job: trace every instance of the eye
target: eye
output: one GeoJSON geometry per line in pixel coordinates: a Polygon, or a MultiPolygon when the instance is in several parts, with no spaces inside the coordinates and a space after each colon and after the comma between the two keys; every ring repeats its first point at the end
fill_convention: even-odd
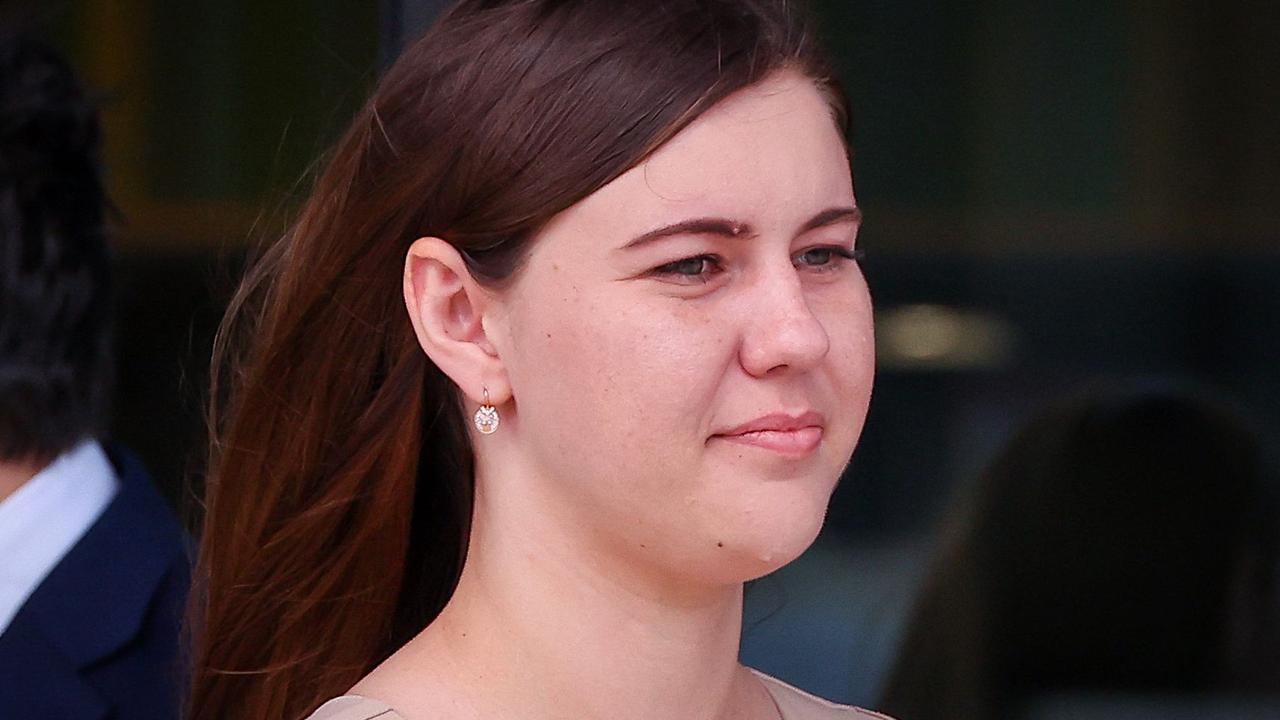
{"type": "Polygon", "coordinates": [[[723,271],[720,258],[715,255],[700,255],[679,260],[654,268],[649,274],[684,283],[706,283],[715,275],[723,271]]]}
{"type": "Polygon", "coordinates": [[[851,249],[841,246],[821,246],[807,249],[796,256],[795,263],[799,266],[805,266],[820,272],[825,272],[837,269],[846,261],[862,259],[866,253],[860,249],[851,249]]]}

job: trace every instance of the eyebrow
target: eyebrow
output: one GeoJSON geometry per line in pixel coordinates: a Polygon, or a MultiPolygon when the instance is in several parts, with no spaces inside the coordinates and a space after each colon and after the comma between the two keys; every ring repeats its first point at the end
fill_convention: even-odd
{"type": "MultiPolygon", "coordinates": [[[[751,225],[723,218],[711,217],[703,217],[685,220],[645,232],[626,243],[621,249],[625,250],[645,245],[666,237],[678,235],[713,235],[727,237],[753,237],[756,233],[751,225]]],[[[847,207],[833,207],[822,211],[804,223],[796,232],[797,236],[819,228],[843,222],[861,223],[862,213],[856,205],[847,207]]]]}

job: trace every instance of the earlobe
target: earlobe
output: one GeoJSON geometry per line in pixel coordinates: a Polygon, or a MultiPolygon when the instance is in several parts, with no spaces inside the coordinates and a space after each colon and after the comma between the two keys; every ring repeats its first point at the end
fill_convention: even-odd
{"type": "Polygon", "coordinates": [[[505,370],[492,342],[487,335],[483,320],[490,298],[489,293],[474,280],[457,250],[440,238],[426,237],[415,240],[406,256],[403,287],[405,304],[419,344],[431,360],[473,401],[479,402],[486,387],[494,403],[504,402],[510,395],[505,370]]]}

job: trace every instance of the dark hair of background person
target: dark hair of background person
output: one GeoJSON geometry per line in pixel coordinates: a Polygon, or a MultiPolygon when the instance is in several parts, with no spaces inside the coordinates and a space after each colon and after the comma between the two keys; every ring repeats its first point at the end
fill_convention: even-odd
{"type": "Polygon", "coordinates": [[[1047,692],[1097,691],[1142,693],[1275,692],[1280,688],[1280,633],[1276,569],[1279,557],[1275,475],[1265,458],[1259,436],[1231,408],[1199,391],[1159,386],[1128,390],[1094,389],[1044,410],[1016,433],[958,507],[917,605],[884,700],[887,711],[915,720],[1015,718],[1021,702],[1047,692]]]}
{"type": "Polygon", "coordinates": [[[440,236],[459,250],[477,280],[497,288],[516,274],[534,236],[547,221],[637,164],[718,101],[784,67],[806,74],[828,96],[836,123],[846,126],[845,102],[794,2],[786,0],[658,0],[643,3],[596,0],[467,0],[452,7],[388,72],[332,153],[292,228],[262,254],[234,298],[216,342],[210,416],[212,436],[205,522],[190,616],[194,677],[189,705],[191,718],[289,718],[303,715],[348,688],[433,619],[453,592],[463,563],[472,506],[472,456],[457,390],[420,350],[403,307],[402,276],[406,249],[419,236],[440,236]]]}
{"type": "Polygon", "coordinates": [[[100,164],[100,133],[95,111],[68,65],[52,48],[28,33],[27,26],[6,9],[0,17],[0,166],[0,460],[47,463],[85,437],[98,434],[106,423],[112,379],[111,314],[106,218],[108,207],[100,164]]]}

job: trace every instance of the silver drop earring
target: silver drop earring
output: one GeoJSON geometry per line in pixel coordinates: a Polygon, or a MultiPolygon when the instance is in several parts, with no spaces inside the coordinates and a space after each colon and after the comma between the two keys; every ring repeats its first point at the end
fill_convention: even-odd
{"type": "Polygon", "coordinates": [[[483,403],[474,415],[473,421],[478,431],[483,434],[487,435],[492,434],[497,430],[500,420],[496,407],[492,406],[489,401],[489,394],[486,387],[483,391],[484,399],[483,403]]]}

